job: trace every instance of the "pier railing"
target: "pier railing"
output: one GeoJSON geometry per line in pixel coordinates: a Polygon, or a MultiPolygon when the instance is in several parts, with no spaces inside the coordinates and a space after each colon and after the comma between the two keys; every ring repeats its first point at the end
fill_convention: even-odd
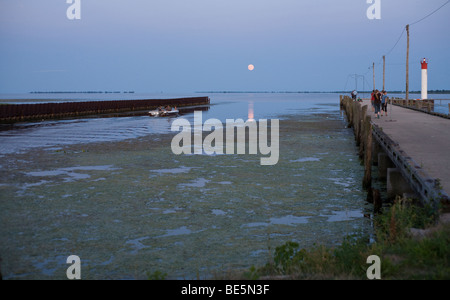
{"type": "Polygon", "coordinates": [[[408,100],[399,98],[393,98],[390,100],[392,105],[395,105],[427,113],[432,115],[450,119],[450,103],[448,104],[449,106],[449,114],[440,113],[434,111],[435,107],[435,100],[431,99],[421,100],[416,100],[412,99],[408,100]]]}

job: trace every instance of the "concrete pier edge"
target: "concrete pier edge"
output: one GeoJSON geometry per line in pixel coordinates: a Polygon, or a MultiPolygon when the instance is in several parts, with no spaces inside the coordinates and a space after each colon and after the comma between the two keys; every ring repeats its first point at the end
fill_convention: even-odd
{"type": "MultiPolygon", "coordinates": [[[[377,152],[373,154],[374,148],[372,141],[378,145],[390,160],[389,164],[393,165],[396,170],[401,174],[403,179],[407,182],[411,190],[417,195],[419,200],[424,204],[429,204],[437,209],[440,202],[448,205],[450,202],[450,197],[442,188],[438,179],[432,178],[426,173],[424,169],[420,166],[394,141],[378,126],[371,121],[370,115],[366,115],[367,109],[367,105],[362,106],[361,103],[353,101],[350,97],[340,95],[340,107],[344,110],[349,127],[353,128],[355,135],[355,141],[359,142],[360,156],[364,161],[365,171],[363,181],[363,187],[370,190],[371,188],[371,170],[374,163],[374,154],[379,157],[377,152]]],[[[387,183],[390,185],[398,185],[392,190],[402,191],[410,195],[410,190],[402,186],[401,182],[396,183],[395,180],[387,183]]],[[[383,162],[383,167],[387,170],[393,169],[385,166],[387,162],[383,162]]]]}

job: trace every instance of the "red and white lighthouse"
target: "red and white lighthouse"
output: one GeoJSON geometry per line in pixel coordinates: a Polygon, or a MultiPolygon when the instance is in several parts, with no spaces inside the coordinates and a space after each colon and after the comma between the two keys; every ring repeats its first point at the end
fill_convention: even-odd
{"type": "Polygon", "coordinates": [[[428,63],[426,59],[424,57],[423,60],[421,62],[422,76],[421,95],[421,99],[423,100],[427,99],[427,69],[428,63]]]}

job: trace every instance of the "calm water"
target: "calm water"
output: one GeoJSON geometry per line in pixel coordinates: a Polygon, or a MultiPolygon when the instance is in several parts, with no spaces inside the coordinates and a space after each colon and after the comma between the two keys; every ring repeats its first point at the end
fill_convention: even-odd
{"type": "MultiPolygon", "coordinates": [[[[5,127],[9,130],[0,131],[0,155],[10,153],[16,153],[29,150],[30,148],[55,147],[82,143],[119,141],[146,136],[150,134],[161,134],[169,132],[173,119],[168,118],[163,120],[146,117],[125,117],[121,118],[72,119],[74,120],[33,122],[15,124],[14,128],[5,127]]],[[[247,120],[249,111],[253,105],[254,114],[256,119],[267,118],[278,118],[285,115],[304,114],[336,111],[338,100],[338,96],[334,94],[314,94],[308,95],[300,94],[211,94],[212,102],[211,109],[203,114],[203,119],[217,118],[225,124],[226,118],[247,120]]],[[[59,101],[105,100],[109,97],[116,97],[112,99],[144,99],[198,96],[203,94],[182,95],[174,94],[150,94],[146,95],[130,94],[107,95],[103,94],[77,94],[78,97],[71,94],[56,95],[52,94],[37,94],[46,100],[53,97],[59,101]]],[[[18,99],[30,97],[29,94],[19,95],[3,96],[3,98],[13,97],[18,99]]],[[[193,114],[182,116],[193,123],[193,114]]],[[[31,103],[28,99],[25,103],[31,103]]]]}
{"type": "MultiPolygon", "coordinates": [[[[366,194],[361,187],[363,169],[359,162],[351,129],[347,129],[339,108],[339,97],[335,94],[211,94],[211,108],[203,113],[203,120],[217,118],[223,122],[227,119],[280,119],[280,160],[275,166],[260,166],[260,155],[174,155],[169,147],[174,133],[170,132],[172,118],[131,117],[65,120],[18,124],[12,129],[0,131],[0,251],[2,275],[8,279],[65,279],[67,266],[66,258],[73,253],[81,258],[83,279],[142,279],[159,270],[174,279],[204,279],[267,262],[276,247],[288,241],[294,241],[307,248],[314,244],[337,245],[348,234],[371,231],[370,220],[363,215],[373,209],[365,201],[366,194]]],[[[137,98],[156,98],[156,95],[132,95],[137,98]]],[[[193,123],[193,113],[182,116],[193,123]]]]}

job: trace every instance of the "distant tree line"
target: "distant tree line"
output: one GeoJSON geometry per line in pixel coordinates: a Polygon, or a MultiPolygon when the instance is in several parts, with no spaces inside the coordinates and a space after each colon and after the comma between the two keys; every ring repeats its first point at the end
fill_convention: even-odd
{"type": "MultiPolygon", "coordinates": [[[[80,94],[78,93],[87,94],[97,94],[106,93],[104,94],[113,93],[121,93],[123,92],[117,91],[32,91],[31,94],[80,94]]],[[[124,91],[123,93],[134,93],[134,91],[124,91]]]]}

